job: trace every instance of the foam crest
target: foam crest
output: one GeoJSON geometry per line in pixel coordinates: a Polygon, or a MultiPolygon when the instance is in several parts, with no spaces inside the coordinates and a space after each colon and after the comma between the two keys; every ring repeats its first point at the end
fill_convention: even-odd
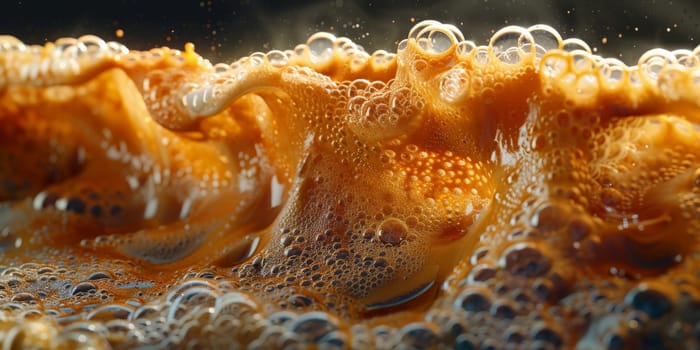
{"type": "Polygon", "coordinates": [[[95,35],[86,35],[78,38],[65,38],[59,39],[54,43],[49,43],[44,46],[32,45],[27,46],[14,37],[6,36],[0,37],[0,47],[6,61],[5,65],[3,86],[7,84],[58,84],[76,79],[80,75],[93,73],[95,69],[99,69],[100,65],[112,60],[117,60],[128,54],[128,50],[124,45],[114,42],[106,42],[95,35]],[[8,67],[13,66],[21,68],[18,73],[8,67]]]}
{"type": "MultiPolygon", "coordinates": [[[[456,27],[433,21],[424,21],[413,27],[406,40],[399,44],[399,52],[413,39],[422,51],[436,56],[456,47],[457,57],[484,67],[494,61],[517,66],[526,57],[525,66],[531,61],[536,63],[548,53],[567,52],[566,57],[551,58],[541,70],[546,78],[551,76],[574,86],[586,96],[596,95],[596,85],[602,81],[604,90],[608,79],[613,89],[629,81],[635,85],[637,73],[643,84],[656,85],[662,69],[678,64],[681,70],[697,67],[698,55],[688,50],[666,51],[652,50],[643,55],[635,67],[629,67],[614,59],[604,59],[591,53],[590,47],[584,42],[575,38],[564,39],[552,28],[546,25],[537,25],[526,28],[515,26],[505,27],[495,33],[486,46],[478,46],[471,41],[467,41],[456,27]],[[562,69],[573,69],[575,77],[560,73],[562,69]],[[570,68],[555,60],[574,60],[570,68]]],[[[223,63],[200,78],[200,82],[192,82],[190,87],[178,91],[180,104],[189,117],[176,117],[170,112],[163,112],[157,120],[174,128],[191,125],[200,116],[214,114],[237,96],[224,90],[243,90],[252,87],[244,80],[251,69],[267,66],[277,69],[296,64],[308,64],[317,69],[331,65],[341,57],[346,57],[355,71],[362,70],[369,63],[377,70],[389,66],[395,59],[395,55],[382,50],[369,55],[347,38],[339,38],[327,33],[318,33],[308,39],[307,43],[287,52],[276,50],[266,53],[257,53],[225,67],[223,63]],[[180,118],[182,122],[168,122],[180,118]]],[[[25,45],[15,37],[3,37],[2,50],[29,58],[30,62],[23,63],[18,76],[4,74],[5,83],[21,83],[44,84],[66,83],[86,74],[90,74],[113,64],[129,66],[129,62],[162,60],[170,55],[177,63],[185,60],[183,54],[174,49],[161,54],[157,50],[146,56],[142,54],[129,55],[128,49],[118,43],[105,41],[94,36],[84,36],[76,39],[64,38],[43,47],[25,45]],[[40,52],[49,52],[49,57],[40,60],[40,52]]],[[[443,84],[451,85],[464,78],[446,79],[443,84]]],[[[676,94],[664,88],[672,97],[676,94]]],[[[456,90],[467,90],[456,86],[456,90]]]]}

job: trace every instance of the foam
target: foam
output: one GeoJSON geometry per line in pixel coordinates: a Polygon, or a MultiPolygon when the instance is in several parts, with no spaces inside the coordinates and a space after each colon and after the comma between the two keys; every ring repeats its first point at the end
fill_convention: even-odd
{"type": "Polygon", "coordinates": [[[91,36],[28,46],[12,36],[0,36],[0,217],[4,268],[0,274],[0,336],[4,347],[220,347],[419,348],[442,347],[602,347],[625,343],[632,348],[648,337],[690,346],[699,342],[684,310],[697,311],[699,217],[697,123],[700,112],[700,50],[648,50],[634,66],[593,54],[588,44],[576,38],[564,38],[548,25],[502,27],[484,46],[466,39],[457,27],[433,21],[419,22],[393,52],[368,52],[348,39],[321,32],[291,50],[254,53],[235,62],[211,64],[187,45],[182,51],[164,48],[141,52],[91,36]]]}

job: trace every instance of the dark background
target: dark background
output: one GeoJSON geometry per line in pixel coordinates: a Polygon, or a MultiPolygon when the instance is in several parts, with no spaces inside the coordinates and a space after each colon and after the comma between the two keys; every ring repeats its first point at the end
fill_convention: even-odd
{"type": "Polygon", "coordinates": [[[585,1],[563,0],[533,1],[521,0],[499,1],[492,0],[380,1],[359,0],[295,1],[268,0],[256,1],[193,0],[171,1],[121,0],[61,1],[4,0],[0,6],[0,33],[13,35],[28,43],[41,43],[61,37],[95,34],[107,40],[118,40],[133,49],[146,49],[157,46],[180,48],[188,41],[195,43],[198,52],[214,61],[229,61],[252,52],[291,48],[316,31],[327,31],[353,39],[370,52],[377,49],[395,50],[396,44],[407,35],[409,29],[416,22],[427,18],[457,25],[467,38],[484,45],[495,30],[510,24],[526,26],[538,23],[550,24],[566,37],[576,36],[585,40],[601,55],[617,57],[628,63],[635,63],[640,53],[654,47],[693,49],[700,41],[700,1],[690,0],[658,1],[585,1]],[[116,29],[124,30],[123,38],[116,38],[116,29]]]}

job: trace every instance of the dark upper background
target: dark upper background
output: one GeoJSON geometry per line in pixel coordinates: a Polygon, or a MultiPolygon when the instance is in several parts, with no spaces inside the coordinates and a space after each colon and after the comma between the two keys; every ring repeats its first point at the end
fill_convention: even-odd
{"type": "Polygon", "coordinates": [[[353,39],[370,51],[382,48],[392,52],[414,23],[428,18],[458,25],[466,37],[484,45],[495,30],[510,24],[527,26],[538,23],[550,24],[566,37],[576,36],[585,40],[601,54],[620,58],[627,63],[635,63],[641,52],[654,47],[691,49],[700,43],[700,1],[692,0],[655,1],[625,0],[584,1],[564,0],[527,1],[463,0],[408,1],[332,0],[321,1],[243,0],[238,1],[210,0],[155,1],[141,0],[46,1],[29,0],[4,0],[0,6],[0,34],[12,34],[27,43],[41,43],[61,37],[95,34],[107,40],[118,40],[133,49],[146,49],[157,46],[180,48],[188,41],[195,43],[198,52],[214,61],[229,61],[252,52],[291,48],[316,31],[327,31],[353,39]],[[117,28],[125,32],[121,39],[116,38],[117,28]]]}

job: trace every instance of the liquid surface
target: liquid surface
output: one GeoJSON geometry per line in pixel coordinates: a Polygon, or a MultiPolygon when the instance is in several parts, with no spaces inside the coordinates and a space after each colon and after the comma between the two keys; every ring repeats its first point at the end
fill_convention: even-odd
{"type": "Polygon", "coordinates": [[[253,54],[231,64],[212,64],[196,54],[191,44],[182,51],[166,48],[139,52],[89,36],[30,47],[11,37],[0,37],[0,286],[0,338],[5,348],[135,348],[382,348],[692,348],[700,345],[700,69],[700,50],[649,50],[634,67],[593,55],[584,41],[565,39],[548,26],[508,27],[496,32],[487,46],[476,46],[452,26],[428,20],[417,24],[394,53],[379,51],[369,54],[347,39],[320,32],[292,50],[253,54]]]}

